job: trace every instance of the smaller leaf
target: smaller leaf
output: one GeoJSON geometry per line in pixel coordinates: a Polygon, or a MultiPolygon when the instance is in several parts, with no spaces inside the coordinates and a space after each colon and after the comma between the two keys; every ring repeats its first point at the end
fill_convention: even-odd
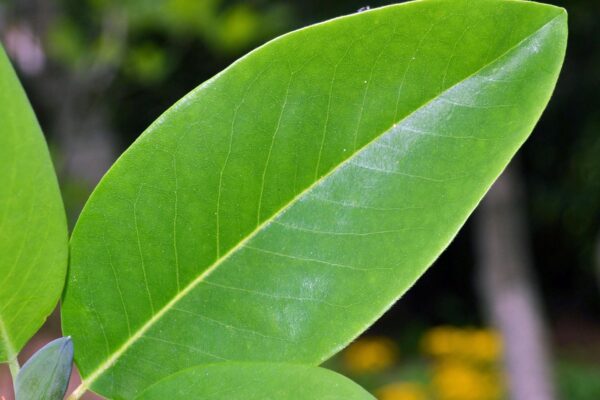
{"type": "Polygon", "coordinates": [[[227,362],[223,363],[206,364],[181,371],[158,382],[142,393],[136,400],[191,399],[236,400],[375,400],[370,394],[349,379],[331,371],[322,368],[299,365],[272,363],[248,363],[227,362]]]}
{"type": "Polygon", "coordinates": [[[38,351],[23,367],[17,377],[15,387],[15,392],[16,400],[60,400],[64,398],[71,372],[73,356],[73,345],[70,337],[62,337],[51,342],[38,351]]]}

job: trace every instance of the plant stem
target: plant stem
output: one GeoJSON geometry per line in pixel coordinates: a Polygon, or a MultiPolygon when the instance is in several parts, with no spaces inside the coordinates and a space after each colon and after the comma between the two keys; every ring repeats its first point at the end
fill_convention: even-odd
{"type": "Polygon", "coordinates": [[[82,383],[68,396],[66,400],[77,400],[81,398],[85,393],[87,389],[85,385],[82,383]]]}

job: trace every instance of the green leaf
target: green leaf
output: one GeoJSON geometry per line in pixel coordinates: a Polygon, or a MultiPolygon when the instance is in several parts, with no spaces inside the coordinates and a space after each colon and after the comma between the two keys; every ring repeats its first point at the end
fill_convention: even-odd
{"type": "Polygon", "coordinates": [[[23,346],[38,329],[55,307],[64,283],[68,250],[66,220],[54,170],[44,138],[32,109],[4,51],[0,45],[0,362],[13,361],[23,346]]]}
{"type": "Polygon", "coordinates": [[[81,351],[75,356],[84,380],[80,392],[89,387],[107,397],[130,398],[156,380],[192,365],[223,361],[282,361],[318,365],[352,340],[392,305],[417,279],[450,242],[484,194],[532,130],[551,95],[564,57],[567,31],[565,10],[531,2],[492,0],[429,0],[401,4],[343,17],[285,35],[257,49],[189,94],[158,119],[114,165],[88,201],[72,237],[72,262],[63,307],[63,327],[81,351]]]}
{"type": "Polygon", "coordinates": [[[236,400],[375,400],[370,394],[347,378],[326,369],[298,365],[255,363],[217,363],[194,367],[171,376],[152,386],[138,397],[137,400],[190,399],[236,400]]]}
{"type": "Polygon", "coordinates": [[[32,356],[17,375],[15,387],[16,400],[63,400],[71,374],[73,356],[73,345],[70,337],[63,337],[50,342],[32,356]]]}

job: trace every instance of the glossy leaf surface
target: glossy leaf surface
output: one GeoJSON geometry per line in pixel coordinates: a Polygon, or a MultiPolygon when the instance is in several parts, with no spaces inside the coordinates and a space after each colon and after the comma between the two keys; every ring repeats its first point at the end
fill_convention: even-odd
{"type": "Polygon", "coordinates": [[[73,344],[70,338],[65,337],[54,340],[46,345],[32,356],[23,367],[17,376],[15,388],[16,400],[63,400],[71,374],[73,358],[73,344]]]}
{"type": "Polygon", "coordinates": [[[13,359],[27,341],[39,328],[56,305],[64,283],[67,260],[67,231],[64,211],[55,173],[44,138],[32,109],[13,69],[4,51],[0,45],[0,363],[13,359]]]}
{"type": "Polygon", "coordinates": [[[391,6],[337,19],[288,34],[252,52],[189,94],[158,119],[114,165],[89,200],[72,237],[72,261],[63,310],[65,332],[73,336],[78,352],[76,359],[87,387],[113,398],[130,398],[160,378],[196,364],[224,361],[282,361],[317,365],[336,352],[367,327],[413,284],[446,246],[532,130],[554,89],[564,54],[566,39],[566,13],[559,8],[528,2],[494,0],[430,0],[391,6]]]}
{"type": "Polygon", "coordinates": [[[374,400],[373,396],[347,378],[326,369],[306,366],[281,364],[247,363],[219,363],[200,366],[185,370],[163,380],[152,386],[141,395],[137,400],[162,400],[167,398],[175,400],[192,399],[233,400],[374,400]]]}

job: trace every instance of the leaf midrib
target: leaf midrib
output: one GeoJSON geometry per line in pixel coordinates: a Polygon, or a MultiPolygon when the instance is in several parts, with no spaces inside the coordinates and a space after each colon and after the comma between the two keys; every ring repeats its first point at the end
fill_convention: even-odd
{"type": "Polygon", "coordinates": [[[446,89],[441,91],[400,119],[390,127],[358,149],[334,168],[322,176],[290,200],[276,212],[266,219],[244,238],[219,258],[196,278],[188,284],[168,302],[115,351],[96,368],[87,378],[83,379],[81,384],[72,394],[69,398],[77,399],[106,371],[134,344],[179,301],[198,286],[201,282],[239,250],[243,249],[246,244],[266,228],[275,220],[320,184],[342,168],[363,151],[397,126],[425,107],[438,99],[448,92],[460,86],[477,75],[486,68],[521,46],[529,39],[544,29],[562,15],[564,11],[557,7],[558,14],[533,31],[518,42],[493,59],[485,63],[479,68],[461,80],[446,89]]]}
{"type": "Polygon", "coordinates": [[[2,315],[0,313],[0,341],[6,352],[7,362],[13,362],[17,357],[17,352],[12,342],[8,333],[7,328],[4,322],[2,315]]]}

